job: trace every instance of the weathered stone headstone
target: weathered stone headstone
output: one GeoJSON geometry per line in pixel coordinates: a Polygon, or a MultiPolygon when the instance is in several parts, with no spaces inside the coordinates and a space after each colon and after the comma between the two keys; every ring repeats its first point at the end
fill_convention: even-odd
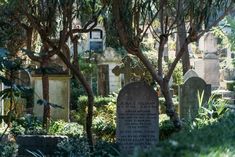
{"type": "Polygon", "coordinates": [[[195,117],[198,113],[199,105],[198,94],[203,97],[202,105],[206,103],[208,101],[211,94],[211,85],[206,84],[204,80],[198,77],[191,77],[185,81],[183,85],[180,86],[179,91],[179,96],[180,100],[179,101],[180,105],[179,106],[180,118],[189,120],[195,118],[195,117]],[[202,94],[203,93],[205,94],[202,94]]]}
{"type": "Polygon", "coordinates": [[[198,75],[195,70],[191,69],[190,69],[184,74],[183,79],[185,81],[190,78],[193,77],[198,77],[198,75]]]}
{"type": "Polygon", "coordinates": [[[159,129],[158,100],[157,95],[153,88],[147,84],[143,82],[134,82],[125,86],[120,92],[117,101],[117,131],[116,129],[117,143],[119,144],[120,148],[122,154],[131,154],[136,146],[142,149],[146,149],[158,143],[159,139],[159,129]]]}

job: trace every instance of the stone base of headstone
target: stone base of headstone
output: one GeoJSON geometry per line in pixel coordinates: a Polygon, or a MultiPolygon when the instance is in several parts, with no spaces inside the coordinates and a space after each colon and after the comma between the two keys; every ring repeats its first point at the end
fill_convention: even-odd
{"type": "Polygon", "coordinates": [[[19,146],[18,151],[18,157],[23,157],[30,156],[30,153],[26,151],[28,150],[32,152],[36,152],[38,150],[43,153],[43,154],[51,157],[53,156],[55,157],[56,155],[57,148],[57,144],[64,140],[68,140],[68,137],[66,136],[61,136],[43,135],[20,135],[16,137],[16,142],[19,146]]]}

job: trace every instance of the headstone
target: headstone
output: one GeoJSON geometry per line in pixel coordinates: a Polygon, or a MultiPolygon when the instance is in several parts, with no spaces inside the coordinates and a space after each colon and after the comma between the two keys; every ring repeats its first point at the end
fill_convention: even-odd
{"type": "Polygon", "coordinates": [[[195,117],[198,113],[199,106],[198,93],[203,99],[201,100],[203,100],[201,105],[205,104],[209,99],[209,98],[211,95],[211,85],[206,84],[204,80],[198,77],[191,77],[185,81],[183,85],[180,86],[179,91],[179,101],[180,105],[179,106],[180,118],[182,119],[191,120],[195,118],[195,117]]]}
{"type": "MultiPolygon", "coordinates": [[[[59,105],[63,107],[63,109],[59,108],[55,108],[51,107],[51,119],[54,120],[60,120],[69,121],[69,115],[70,95],[70,76],[68,75],[49,75],[49,102],[55,104],[59,105]]],[[[33,75],[32,77],[33,81],[34,95],[34,107],[33,111],[34,115],[40,118],[44,117],[43,116],[43,106],[39,105],[36,103],[38,99],[42,99],[43,98],[42,89],[42,80],[41,75],[33,75]]]]}
{"type": "Polygon", "coordinates": [[[143,149],[147,149],[152,146],[158,143],[159,139],[159,125],[158,104],[158,100],[157,95],[153,88],[147,84],[143,82],[134,82],[125,86],[120,92],[117,99],[117,128],[116,132],[117,142],[119,144],[122,155],[131,154],[136,147],[143,149]]]}
{"type": "Polygon", "coordinates": [[[190,69],[184,74],[183,79],[185,81],[190,78],[193,77],[198,77],[198,75],[195,70],[191,69],[190,69]]]}

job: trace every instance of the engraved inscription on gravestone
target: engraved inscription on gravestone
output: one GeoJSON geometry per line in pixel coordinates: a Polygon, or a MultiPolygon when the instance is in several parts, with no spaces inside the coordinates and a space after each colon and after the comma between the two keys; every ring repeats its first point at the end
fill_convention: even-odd
{"type": "Polygon", "coordinates": [[[152,87],[147,84],[143,82],[134,82],[125,86],[120,92],[117,101],[117,129],[116,133],[117,139],[117,143],[119,144],[122,154],[131,154],[136,146],[142,149],[146,149],[158,143],[159,137],[159,130],[158,103],[158,99],[156,93],[152,87]]]}

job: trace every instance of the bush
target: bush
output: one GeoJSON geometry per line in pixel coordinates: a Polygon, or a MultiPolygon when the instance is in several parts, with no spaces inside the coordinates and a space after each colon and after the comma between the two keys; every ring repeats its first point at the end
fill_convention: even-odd
{"type": "Polygon", "coordinates": [[[18,147],[15,143],[11,142],[1,142],[0,145],[0,156],[3,157],[15,157],[17,153],[18,147]]]}
{"type": "MultiPolygon", "coordinates": [[[[78,98],[78,105],[76,111],[76,113],[71,117],[75,118],[76,122],[77,122],[82,125],[85,126],[86,116],[86,108],[88,103],[87,96],[82,96],[78,98]]],[[[110,103],[116,103],[116,97],[111,96],[109,97],[95,97],[94,102],[94,116],[97,115],[96,109],[98,109],[104,107],[104,106],[109,104],[110,103]]]]}
{"type": "Polygon", "coordinates": [[[68,123],[62,120],[58,120],[60,121],[56,121],[51,124],[49,128],[49,134],[60,135],[75,136],[79,136],[83,134],[83,126],[80,125],[76,123],[68,123]]]}
{"type": "Polygon", "coordinates": [[[11,133],[16,136],[17,135],[21,135],[25,134],[27,135],[31,134],[36,135],[46,134],[46,132],[47,131],[43,130],[41,121],[40,121],[35,117],[31,115],[26,115],[25,117],[21,117],[21,118],[15,120],[12,124],[12,126],[10,130],[11,133]]]}
{"type": "Polygon", "coordinates": [[[92,156],[99,157],[111,157],[119,156],[119,153],[117,145],[113,143],[103,142],[105,141],[99,141],[95,144],[94,149],[94,151],[91,155],[89,152],[89,147],[86,138],[80,137],[76,137],[78,138],[71,138],[67,141],[68,140],[63,141],[57,145],[59,149],[59,150],[58,154],[64,157],[88,157],[92,156]]]}
{"type": "Polygon", "coordinates": [[[100,139],[108,141],[114,141],[115,137],[116,127],[116,121],[115,123],[116,115],[116,104],[112,103],[109,103],[109,105],[104,106],[97,109],[97,113],[100,113],[96,115],[95,115],[93,123],[93,130],[98,139],[100,139]]]}
{"type": "Polygon", "coordinates": [[[172,122],[171,122],[169,117],[165,114],[160,114],[159,119],[159,139],[162,140],[168,139],[171,135],[177,131],[174,126],[172,122]]]}

